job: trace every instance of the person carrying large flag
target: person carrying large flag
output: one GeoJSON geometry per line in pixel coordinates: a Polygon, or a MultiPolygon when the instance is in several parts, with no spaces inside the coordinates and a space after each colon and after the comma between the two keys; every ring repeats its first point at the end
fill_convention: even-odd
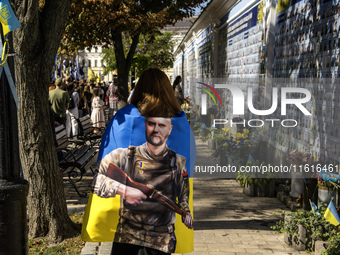
{"type": "MultiPolygon", "coordinates": [[[[150,153],[166,165],[176,167],[169,171],[185,181],[187,189],[184,196],[182,192],[169,193],[169,186],[173,191],[178,190],[173,185],[167,182],[145,182],[138,178],[136,180],[136,175],[127,173],[132,182],[145,183],[149,188],[153,188],[155,192],[135,201],[142,202],[140,209],[144,203],[150,205],[155,202],[158,192],[167,194],[165,200],[167,205],[158,204],[150,217],[159,218],[155,226],[150,222],[146,225],[139,218],[145,211],[138,212],[139,206],[129,211],[128,222],[121,223],[119,212],[124,212],[125,204],[133,201],[122,199],[126,193],[119,197],[101,198],[91,193],[84,217],[82,232],[83,240],[93,242],[114,241],[113,252],[119,249],[129,254],[145,254],[139,252],[147,248],[154,249],[152,254],[187,253],[193,251],[193,229],[187,228],[192,226],[188,218],[182,215],[191,214],[193,210],[192,193],[192,177],[196,153],[194,137],[185,114],[181,109],[175,97],[169,80],[164,72],[157,69],[149,69],[141,75],[135,92],[131,100],[131,104],[119,110],[109,123],[103,136],[97,160],[115,165],[115,161],[124,170],[129,170],[124,163],[124,152],[120,153],[119,159],[114,156],[115,160],[109,160],[110,156],[119,152],[120,147],[126,152],[130,152],[128,148],[131,144],[135,149],[137,162],[132,164],[139,168],[133,170],[140,177],[147,173],[154,164],[150,164],[148,160],[141,160],[140,154],[149,158],[143,153],[149,150],[145,146],[150,141],[158,146],[163,145],[165,149],[164,154],[156,152],[150,153]],[[160,158],[167,155],[170,149],[177,155],[181,155],[186,159],[185,163],[181,160],[173,160],[173,156],[170,164],[160,158]],[[128,228],[137,228],[130,239],[122,238],[125,231],[132,233],[128,228]],[[158,134],[160,127],[169,131],[162,134],[158,134]],[[149,126],[157,126],[157,130],[150,132],[149,126]],[[171,122],[171,130],[168,124],[161,124],[163,120],[171,122]],[[162,218],[163,214],[171,217],[162,218]],[[141,233],[146,233],[143,240],[141,233]],[[161,140],[167,143],[157,143],[161,140]],[[138,229],[142,226],[148,229],[138,229]],[[129,249],[136,249],[133,253],[129,249]],[[183,170],[184,164],[187,172],[183,170]],[[169,207],[173,208],[168,212],[169,207]]],[[[113,180],[114,176],[108,174],[107,177],[112,186],[105,185],[108,191],[112,189],[113,194],[117,183],[113,180]]],[[[162,177],[158,180],[170,180],[162,177]]],[[[169,172],[165,166],[165,172],[169,172]]],[[[94,182],[94,187],[98,184],[94,182]]],[[[124,185],[128,184],[122,181],[124,185]]]]}

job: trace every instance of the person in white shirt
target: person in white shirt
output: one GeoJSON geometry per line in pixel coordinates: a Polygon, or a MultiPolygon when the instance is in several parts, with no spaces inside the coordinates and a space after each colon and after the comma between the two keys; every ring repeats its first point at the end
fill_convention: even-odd
{"type": "Polygon", "coordinates": [[[73,83],[71,83],[67,85],[67,91],[69,95],[70,99],[70,101],[69,107],[66,113],[67,117],[66,118],[66,132],[68,137],[71,137],[75,140],[77,140],[78,130],[78,124],[77,120],[79,117],[78,107],[79,101],[79,97],[78,93],[74,91],[74,87],[73,83]],[[71,97],[73,100],[74,104],[72,103],[71,102],[71,97]]]}

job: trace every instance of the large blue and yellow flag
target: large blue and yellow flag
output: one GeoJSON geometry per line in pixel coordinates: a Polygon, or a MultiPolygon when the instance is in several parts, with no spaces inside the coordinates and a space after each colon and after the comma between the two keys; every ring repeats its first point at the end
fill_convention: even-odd
{"type": "MultiPolygon", "coordinates": [[[[102,139],[98,157],[98,161],[113,150],[117,148],[126,148],[131,145],[138,146],[146,142],[145,137],[145,117],[141,116],[137,108],[130,104],[118,111],[108,125],[102,139]]],[[[82,235],[83,240],[89,242],[112,242],[114,237],[119,218],[120,197],[118,195],[114,198],[101,198],[96,195],[91,193],[85,212],[83,220],[82,235]]],[[[186,165],[189,175],[190,192],[189,201],[189,208],[193,217],[193,175],[196,153],[195,140],[188,121],[184,112],[179,112],[179,117],[172,118],[172,122],[173,128],[167,142],[168,147],[187,159],[186,165]]],[[[182,222],[181,216],[176,214],[175,232],[177,241],[175,253],[188,253],[193,251],[193,230],[186,227],[182,222]]]]}
{"type": "Polygon", "coordinates": [[[329,221],[332,224],[336,226],[338,226],[340,223],[340,219],[337,211],[334,205],[332,200],[331,200],[325,213],[324,216],[328,222],[329,221]]]}
{"type": "Polygon", "coordinates": [[[2,23],[3,33],[5,35],[21,26],[14,13],[12,9],[8,0],[0,0],[0,22],[2,23]]]}

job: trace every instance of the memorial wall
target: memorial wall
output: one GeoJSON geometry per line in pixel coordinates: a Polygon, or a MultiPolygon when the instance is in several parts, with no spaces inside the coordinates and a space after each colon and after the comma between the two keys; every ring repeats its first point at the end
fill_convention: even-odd
{"type": "MultiPolygon", "coordinates": [[[[290,0],[283,0],[277,1],[273,12],[275,23],[271,28],[269,10],[272,1],[254,1],[236,13],[231,10],[222,15],[217,25],[211,25],[207,19],[205,29],[195,30],[195,36],[190,38],[191,43],[183,50],[184,62],[181,55],[177,54],[174,69],[180,75],[184,74],[186,93],[194,98],[194,102],[199,105],[202,91],[196,89],[198,82],[207,82],[212,86],[217,83],[231,84],[239,87],[247,98],[248,88],[252,87],[252,102],[255,109],[269,109],[272,104],[272,94],[273,88],[277,88],[277,109],[269,116],[258,116],[246,110],[243,116],[233,116],[233,97],[228,89],[216,89],[223,99],[223,106],[208,101],[208,108],[216,106],[226,119],[240,117],[246,120],[253,119],[275,119],[280,125],[266,127],[266,135],[269,143],[276,148],[284,152],[289,152],[295,149],[313,154],[317,160],[326,160],[339,163],[340,147],[340,86],[339,78],[340,74],[339,65],[340,44],[339,33],[339,1],[321,0],[306,1],[290,0]],[[288,93],[282,96],[281,91],[282,87],[295,88],[302,88],[311,92],[311,99],[303,105],[310,114],[303,113],[296,105],[287,105],[286,114],[282,116],[282,103],[281,98],[286,95],[288,99],[303,99],[306,95],[302,93],[288,93]],[[267,70],[269,57],[273,63],[270,67],[272,74],[268,77],[267,70]],[[291,124],[282,125],[282,121],[291,124]],[[273,46],[267,43],[273,41],[273,46]]],[[[245,110],[249,105],[245,101],[245,110]]]]}

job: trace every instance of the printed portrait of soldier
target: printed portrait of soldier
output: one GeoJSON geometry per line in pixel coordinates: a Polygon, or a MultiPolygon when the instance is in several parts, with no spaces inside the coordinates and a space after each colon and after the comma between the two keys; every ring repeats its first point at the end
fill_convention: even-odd
{"type": "Polygon", "coordinates": [[[102,158],[99,168],[99,172],[94,183],[94,193],[102,197],[112,197],[117,194],[121,196],[121,207],[119,212],[120,218],[114,240],[114,245],[118,246],[122,243],[124,244],[137,245],[154,249],[167,253],[171,253],[175,251],[176,245],[176,236],[174,231],[175,213],[179,210],[182,216],[182,220],[185,226],[190,229],[193,227],[193,223],[188,203],[189,199],[189,188],[188,173],[185,166],[186,162],[185,158],[169,148],[166,143],[172,130],[172,122],[171,118],[154,117],[147,117],[145,121],[145,134],[146,142],[139,146],[130,146],[127,148],[117,148],[102,158]],[[150,190],[151,194],[146,194],[145,191],[150,190]],[[123,182],[119,175],[125,177],[123,182]],[[165,198],[167,203],[162,202],[165,198]],[[178,207],[176,211],[172,208],[178,207]],[[170,202],[171,206],[167,206],[170,202]]]}

